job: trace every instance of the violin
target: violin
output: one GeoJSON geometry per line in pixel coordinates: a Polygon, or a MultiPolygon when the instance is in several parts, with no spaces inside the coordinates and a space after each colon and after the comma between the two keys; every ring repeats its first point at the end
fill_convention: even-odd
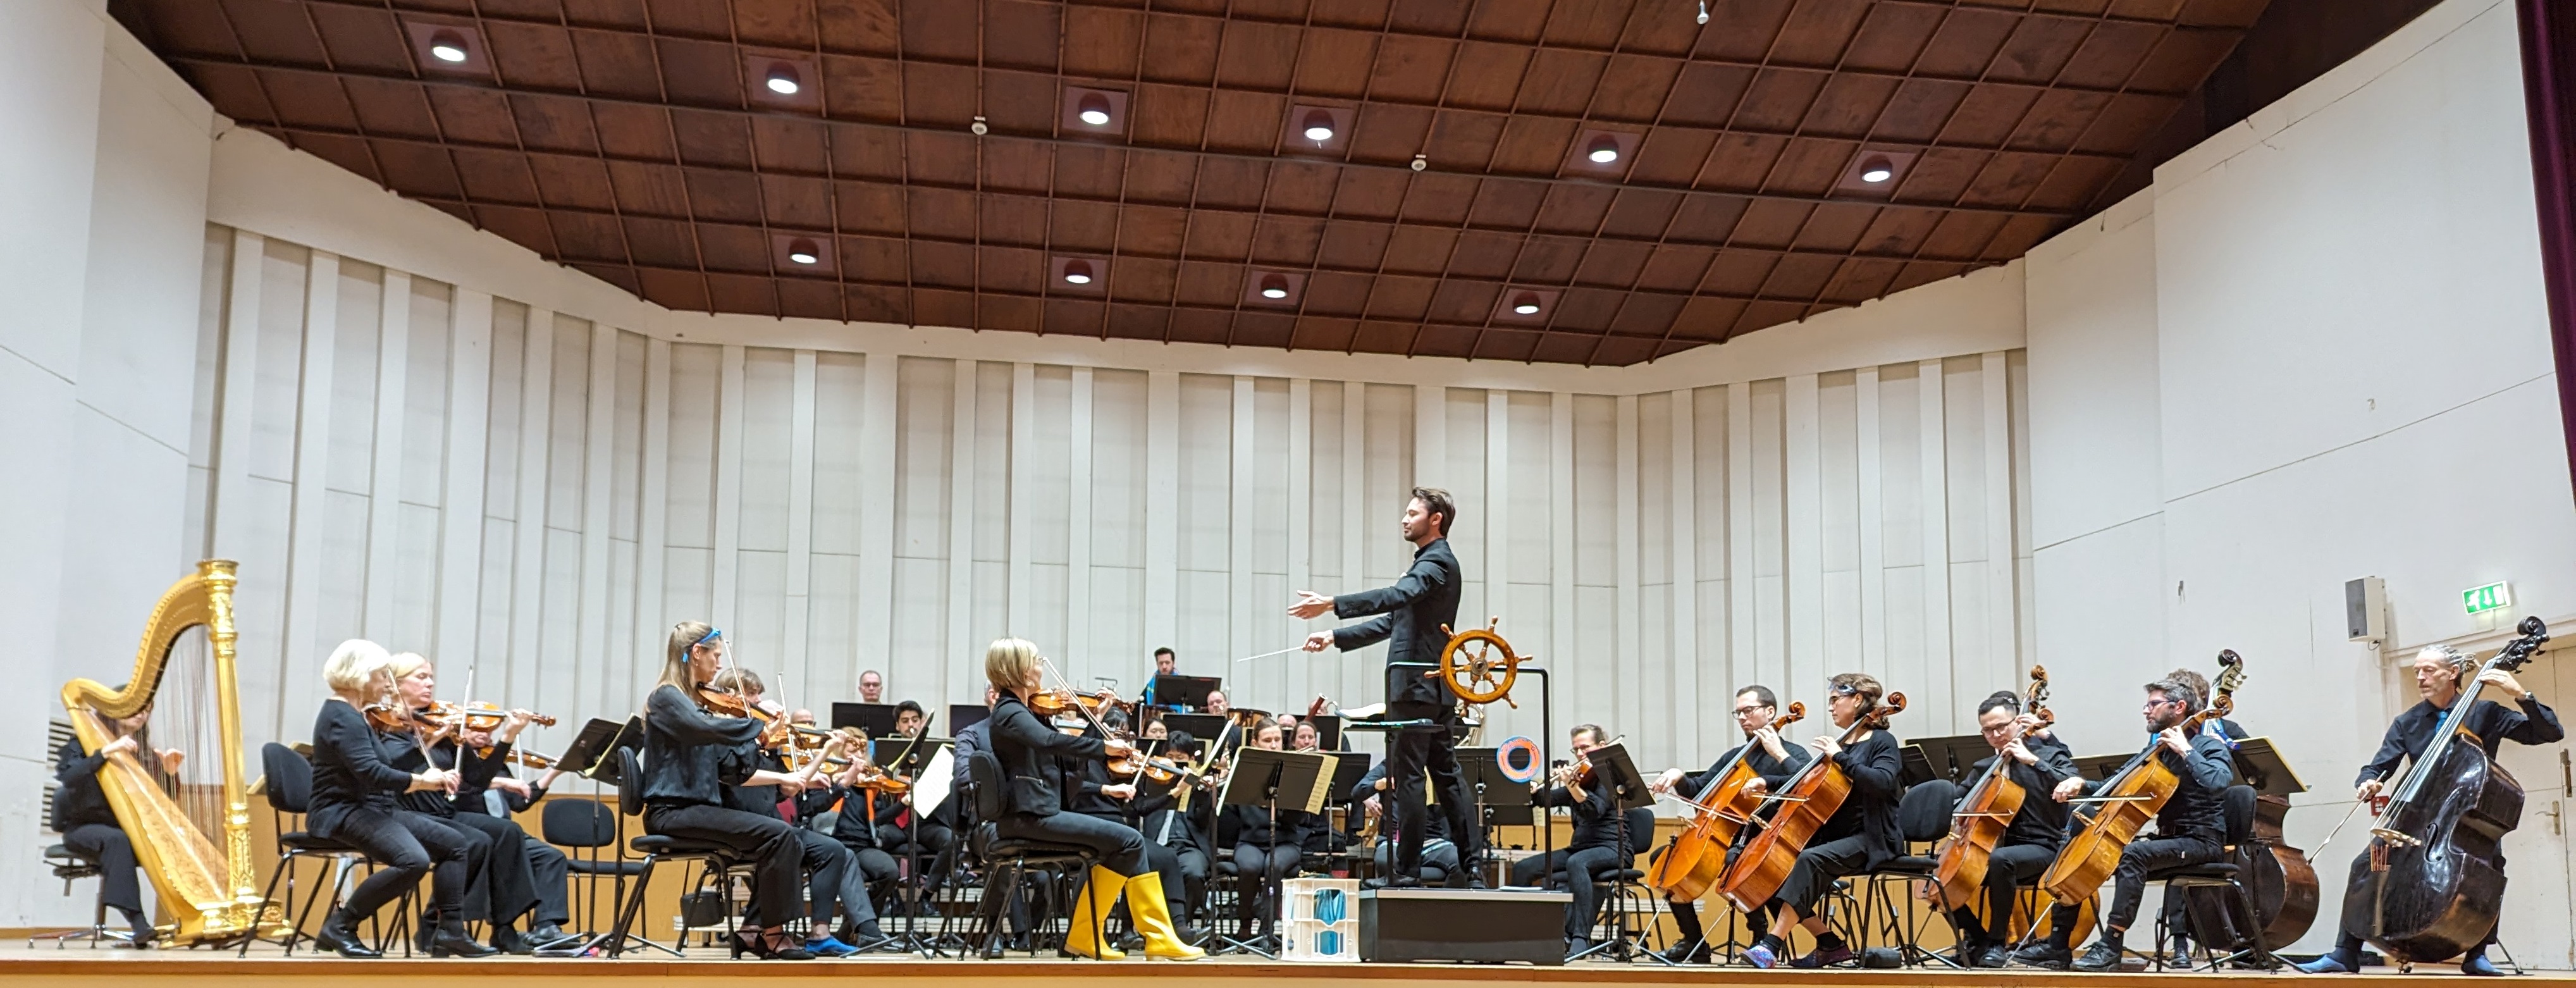
{"type": "MultiPolygon", "coordinates": [[[[2114,875],[2124,849],[2163,808],[2180,786],[2180,775],[2157,754],[2165,745],[2159,736],[2098,789],[2093,801],[2102,806],[2088,820],[2078,811],[2080,829],[2061,852],[2039,883],[2060,903],[2072,905],[2091,897],[2114,875]]],[[[2213,684],[2213,695],[2203,709],[2175,725],[2187,737],[2211,720],[2226,716],[2233,708],[2232,694],[2245,678],[2243,659],[2231,650],[2222,650],[2217,658],[2223,669],[2213,684]]]]}
{"type": "MultiPolygon", "coordinates": [[[[1747,759],[1758,743],[1749,733],[1745,745],[1706,782],[1692,800],[1697,809],[1650,869],[1645,881],[1652,887],[1667,892],[1673,901],[1694,901],[1704,896],[1723,876],[1727,852],[1744,826],[1754,818],[1757,806],[1745,793],[1746,784],[1759,777],[1747,759]]],[[[1804,703],[1790,702],[1786,711],[1768,725],[1776,732],[1804,719],[1804,703]]]]}
{"type": "Polygon", "coordinates": [[[2367,851],[2369,866],[2353,878],[2344,899],[2343,929],[2358,933],[2400,963],[2423,963],[2451,958],[2475,946],[2496,923],[2505,880],[2500,838],[2517,827],[2526,794],[2518,781],[2492,761],[2465,725],[2486,685],[2476,680],[2490,670],[2519,671],[2551,637],[2543,621],[2530,616],[2517,627],[2519,635],[2465,681],[2426,748],[2391,793],[2367,851]]]}
{"type": "Polygon", "coordinates": [[[702,708],[715,715],[754,720],[763,726],[757,742],[761,747],[775,749],[787,746],[798,733],[799,725],[790,724],[771,711],[751,702],[744,695],[703,683],[696,690],[696,700],[702,708]]]}
{"type": "MultiPolygon", "coordinates": [[[[1747,843],[1721,885],[1720,893],[1740,910],[1750,914],[1778,894],[1799,854],[1851,794],[1852,782],[1832,758],[1820,756],[1809,761],[1773,799],[1781,805],[1767,826],[1747,843]]],[[[1841,745],[1850,746],[1869,731],[1883,729],[1888,720],[1905,709],[1907,702],[1902,693],[1889,693],[1876,707],[1857,718],[1840,738],[1841,745]]]]}
{"type": "MultiPolygon", "coordinates": [[[[1970,906],[1980,900],[1992,853],[2028,796],[2027,792],[2008,772],[2013,759],[1999,749],[1952,817],[1950,833],[1943,842],[1933,880],[1923,886],[1923,897],[1951,910],[1970,906]]],[[[2038,729],[2054,723],[2053,713],[2044,706],[2048,692],[2048,676],[2043,666],[2033,665],[2023,707],[2039,720],[2038,729]]]]}
{"type": "Polygon", "coordinates": [[[1053,718],[1078,711],[1092,717],[1100,716],[1105,709],[1122,705],[1114,691],[1107,689],[1087,694],[1060,688],[1034,692],[1024,700],[1032,713],[1044,718],[1053,718]]]}
{"type": "Polygon", "coordinates": [[[397,699],[390,699],[367,704],[361,710],[370,726],[381,732],[392,733],[418,733],[435,729],[436,725],[421,719],[417,713],[397,699]]]}

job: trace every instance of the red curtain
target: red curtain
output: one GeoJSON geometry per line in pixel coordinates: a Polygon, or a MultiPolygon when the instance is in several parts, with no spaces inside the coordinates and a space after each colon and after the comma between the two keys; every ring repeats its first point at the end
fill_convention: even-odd
{"type": "Polygon", "coordinates": [[[2543,266],[2565,440],[2571,475],[2576,475],[2576,4],[2563,0],[2517,0],[2521,44],[2543,266]]]}

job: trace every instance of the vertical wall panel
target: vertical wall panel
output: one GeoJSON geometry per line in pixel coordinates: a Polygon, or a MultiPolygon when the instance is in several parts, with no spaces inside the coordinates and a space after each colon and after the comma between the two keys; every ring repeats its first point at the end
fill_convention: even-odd
{"type": "Polygon", "coordinates": [[[1922,554],[1922,684],[1915,695],[1925,715],[1921,723],[1947,724],[1944,714],[1954,694],[1952,682],[1952,615],[1945,390],[1943,360],[1927,360],[1918,364],[1922,554]]]}

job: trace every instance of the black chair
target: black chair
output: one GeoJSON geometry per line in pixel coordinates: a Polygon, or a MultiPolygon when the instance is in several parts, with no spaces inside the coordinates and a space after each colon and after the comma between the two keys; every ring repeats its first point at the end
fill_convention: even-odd
{"type": "MultiPolygon", "coordinates": [[[[2192,942],[2211,954],[2207,969],[2214,972],[2229,963],[2243,961],[2268,969],[2278,968],[2281,962],[2264,942],[2252,895],[2243,879],[2249,855],[2271,853],[2252,838],[2258,795],[2250,785],[2231,785],[2223,795],[2224,838],[2228,855],[2218,861],[2149,873],[2147,880],[2165,882],[2168,896],[2181,896],[2186,900],[2185,918],[2192,942]],[[2195,897],[2224,896],[2226,903],[2210,909],[2188,909],[2195,897]],[[2220,953],[2217,945],[2225,945],[2226,953],[2220,953]]],[[[2166,946],[2172,933],[2166,911],[2158,910],[2154,957],[2149,959],[2158,971],[2165,970],[2166,946]]]]}
{"type": "MultiPolygon", "coordinates": [[[[723,908],[719,915],[727,917],[737,915],[727,874],[741,864],[732,848],[719,844],[661,835],[646,834],[633,838],[628,845],[643,858],[636,864],[636,882],[619,909],[613,929],[604,935],[603,945],[609,957],[621,956],[630,938],[650,944],[650,938],[635,933],[635,924],[640,918],[650,881],[659,863],[675,861],[699,863],[699,888],[711,883],[716,884],[723,908]]],[[[633,748],[617,749],[619,813],[624,816],[640,816],[644,810],[640,762],[633,748]]],[[[686,937],[685,929],[675,937],[675,947],[662,948],[676,955],[682,954],[686,937]]]]}
{"type": "MultiPolygon", "coordinates": [[[[31,948],[40,940],[52,940],[59,949],[72,940],[86,940],[94,950],[99,941],[130,942],[131,932],[111,929],[106,925],[103,883],[101,889],[95,894],[93,923],[87,927],[53,933],[31,934],[28,941],[31,948]]],[[[70,895],[72,881],[99,877],[102,873],[96,863],[82,857],[68,849],[64,844],[48,845],[42,856],[55,877],[64,880],[64,895],[70,895]]]]}
{"type": "MultiPolygon", "coordinates": [[[[965,798],[972,799],[978,823],[967,839],[967,853],[982,865],[987,880],[969,940],[977,954],[988,959],[1000,958],[1002,917],[1026,878],[1036,870],[1051,870],[1063,875],[1055,894],[1041,900],[1050,907],[1035,919],[1037,928],[1045,929],[1052,925],[1055,899],[1082,888],[1098,855],[1086,848],[1049,842],[1013,839],[1000,836],[994,822],[1006,814],[1005,784],[997,758],[985,750],[967,755],[970,782],[965,798]]],[[[1106,942],[1105,931],[1095,929],[1095,942],[1106,942]]]]}
{"type": "MultiPolygon", "coordinates": [[[[1622,814],[1623,842],[1618,856],[1610,863],[1594,867],[1590,875],[1598,894],[1594,917],[1590,917],[1594,946],[1570,961],[1609,951],[1623,960],[1631,959],[1648,931],[1658,926],[1660,896],[1646,893],[1641,884],[1645,873],[1634,864],[1638,848],[1652,841],[1656,819],[1651,806],[1631,808],[1622,814]]],[[[1549,876],[1551,882],[1567,881],[1566,868],[1560,867],[1549,876]]]]}
{"type": "MultiPolygon", "coordinates": [[[[644,863],[625,859],[621,850],[623,819],[615,809],[596,799],[560,798],[544,801],[540,826],[546,843],[573,850],[566,863],[569,873],[586,878],[576,909],[585,922],[595,918],[598,880],[604,876],[613,880],[610,902],[623,903],[628,879],[642,875],[644,863]]],[[[603,946],[606,934],[584,937],[570,945],[539,950],[540,956],[580,956],[603,946]]],[[[667,951],[668,947],[639,938],[639,942],[667,951]]]]}
{"type": "Polygon", "coordinates": [[[1922,915],[1908,906],[1915,884],[1930,881],[1939,866],[1936,858],[1914,853],[1915,845],[1935,842],[1950,834],[1954,807],[1963,791],[1948,780],[1934,779],[1913,785],[1900,796],[1897,812],[1899,828],[1907,853],[1861,875],[1868,882],[1857,927],[1860,936],[1854,940],[1856,953],[1868,940],[1881,936],[1892,942],[1902,966],[1917,966],[1928,960],[1953,967],[1960,966],[1951,959],[1920,947],[1922,915]],[[1904,889],[1905,898],[1899,898],[1896,889],[1904,889]]]}
{"type": "MultiPolygon", "coordinates": [[[[327,913],[340,907],[342,883],[334,875],[363,863],[372,871],[374,864],[360,849],[287,826],[288,817],[300,817],[308,813],[312,782],[312,768],[307,758],[286,745],[270,742],[262,746],[263,788],[279,846],[279,861],[261,896],[261,914],[276,903],[275,892],[281,879],[285,880],[287,910],[295,916],[282,943],[290,957],[299,941],[308,938],[303,932],[314,908],[328,895],[327,913]],[[295,908],[295,865],[306,858],[328,863],[324,879],[308,892],[301,910],[295,908]]],[[[408,916],[414,893],[407,890],[397,914],[408,916]]],[[[246,956],[249,947],[262,938],[255,935],[244,939],[237,956],[246,956]]],[[[410,937],[400,937],[408,948],[410,937]]]]}

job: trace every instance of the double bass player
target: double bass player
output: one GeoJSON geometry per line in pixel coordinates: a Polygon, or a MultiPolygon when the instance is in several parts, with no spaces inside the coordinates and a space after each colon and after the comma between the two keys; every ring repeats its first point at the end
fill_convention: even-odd
{"type": "MultiPolygon", "coordinates": [[[[2477,665],[2472,656],[2444,645],[2422,649],[2413,664],[2420,702],[2396,716],[2374,758],[2360,770],[2356,796],[2366,804],[2376,798],[2403,761],[2421,761],[2435,740],[2446,712],[2461,695],[2463,676],[2477,665]]],[[[2527,745],[2553,744],[2565,738],[2558,716],[2522,686],[2507,668],[2491,668],[2473,681],[2505,691],[2514,703],[2512,707],[2480,698],[2460,726],[2478,739],[2490,761],[2504,739],[2527,745]]],[[[2337,973],[2358,971],[2363,938],[2346,924],[2333,951],[2297,967],[2308,973],[2337,973]]],[[[2500,973],[2484,956],[2486,947],[2496,942],[2492,927],[2463,955],[2461,969],[2467,975],[2494,976],[2500,973]]],[[[2358,887],[2372,867],[2372,854],[2366,849],[2352,864],[2352,884],[2358,887]]]]}

